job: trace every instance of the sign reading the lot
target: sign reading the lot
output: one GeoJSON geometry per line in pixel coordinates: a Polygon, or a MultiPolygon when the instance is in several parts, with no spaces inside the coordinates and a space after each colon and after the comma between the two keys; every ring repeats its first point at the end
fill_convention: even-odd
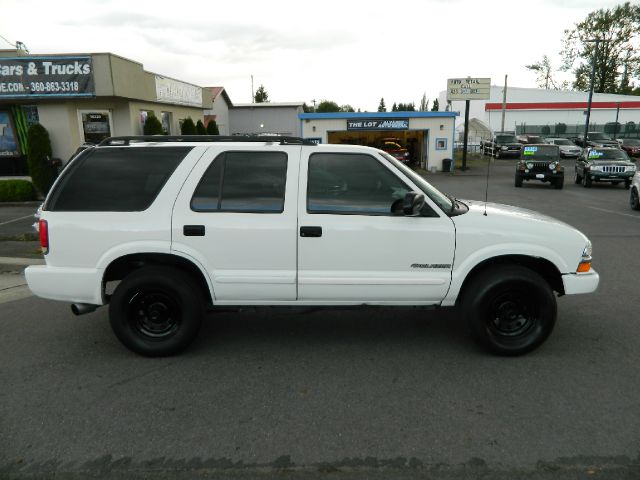
{"type": "Polygon", "coordinates": [[[474,78],[469,77],[465,78],[447,79],[447,101],[464,100],[485,100],[490,98],[490,94],[491,78],[474,78]]]}
{"type": "Polygon", "coordinates": [[[367,118],[363,119],[359,118],[357,119],[347,119],[347,130],[404,130],[409,128],[409,119],[395,119],[391,118],[385,119],[375,119],[367,118]]]}
{"type": "Polygon", "coordinates": [[[64,57],[34,57],[0,58],[0,98],[11,98],[63,96],[73,97],[84,96],[95,96],[95,89],[91,56],[66,56],[64,57]]]}

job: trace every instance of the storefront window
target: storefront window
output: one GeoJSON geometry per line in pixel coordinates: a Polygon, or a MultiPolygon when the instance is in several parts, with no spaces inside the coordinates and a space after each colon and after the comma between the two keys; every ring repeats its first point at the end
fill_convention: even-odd
{"type": "Polygon", "coordinates": [[[172,113],[170,112],[161,112],[161,118],[162,128],[165,135],[171,135],[172,133],[171,129],[172,121],[172,113]]]}
{"type": "Polygon", "coordinates": [[[11,117],[9,111],[0,111],[0,157],[12,157],[20,155],[17,142],[15,135],[11,117]]]}
{"type": "Polygon", "coordinates": [[[140,110],[140,130],[139,134],[143,135],[144,133],[144,126],[147,120],[147,119],[150,115],[154,115],[154,112],[150,110],[140,110]]]}
{"type": "Polygon", "coordinates": [[[84,141],[96,144],[111,136],[110,116],[108,112],[82,112],[82,122],[84,141]]]}

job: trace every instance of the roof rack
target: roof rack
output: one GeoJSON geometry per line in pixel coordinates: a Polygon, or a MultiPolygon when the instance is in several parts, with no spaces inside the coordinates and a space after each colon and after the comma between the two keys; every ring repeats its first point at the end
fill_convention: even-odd
{"type": "Polygon", "coordinates": [[[124,136],[110,137],[101,141],[97,146],[128,146],[134,143],[157,142],[273,142],[282,145],[305,145],[316,146],[317,144],[312,141],[298,137],[267,135],[234,135],[230,136],[212,135],[142,135],[140,136],[124,136]]]}

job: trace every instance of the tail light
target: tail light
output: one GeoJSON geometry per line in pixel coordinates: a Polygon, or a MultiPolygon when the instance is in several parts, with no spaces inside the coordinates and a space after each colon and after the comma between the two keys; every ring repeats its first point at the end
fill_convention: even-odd
{"type": "Polygon", "coordinates": [[[41,219],[39,222],[39,234],[40,242],[42,253],[46,255],[49,251],[49,243],[48,224],[46,220],[41,219]]]}

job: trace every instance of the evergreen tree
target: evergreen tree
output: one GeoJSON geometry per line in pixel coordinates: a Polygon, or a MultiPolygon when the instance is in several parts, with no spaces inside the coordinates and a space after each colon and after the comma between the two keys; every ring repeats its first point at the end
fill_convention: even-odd
{"type": "Polygon", "coordinates": [[[52,152],[50,138],[47,130],[41,124],[37,123],[30,126],[27,133],[27,144],[28,148],[27,161],[29,174],[35,187],[44,195],[48,192],[55,178],[55,172],[49,162],[52,152]]]}
{"type": "Polygon", "coordinates": [[[195,135],[196,133],[196,127],[193,121],[190,117],[185,118],[181,126],[181,134],[184,135],[195,135]]]}
{"type": "Polygon", "coordinates": [[[206,135],[206,129],[202,121],[202,120],[199,119],[196,124],[196,133],[199,135],[206,135]]]}
{"type": "Polygon", "coordinates": [[[206,133],[209,135],[220,135],[219,130],[219,129],[215,120],[210,120],[206,128],[206,133]]]}
{"type": "Polygon", "coordinates": [[[422,97],[420,104],[419,111],[428,111],[428,107],[429,101],[426,97],[426,92],[425,92],[422,97]]]}
{"type": "Polygon", "coordinates": [[[433,105],[431,111],[437,112],[438,110],[439,112],[439,103],[438,99],[435,99],[433,103],[433,105]]]}
{"type": "Polygon", "coordinates": [[[161,135],[164,133],[163,130],[162,125],[158,118],[151,111],[147,117],[143,127],[143,135],[161,135]]]}
{"type": "Polygon", "coordinates": [[[392,106],[392,107],[391,111],[394,112],[399,111],[400,109],[399,105],[403,105],[401,104],[398,105],[394,102],[392,106]]]}
{"type": "Polygon", "coordinates": [[[255,93],[254,98],[254,103],[265,103],[269,102],[269,96],[263,85],[260,85],[260,86],[255,93]]]}
{"type": "Polygon", "coordinates": [[[386,106],[384,100],[384,98],[381,98],[378,108],[377,112],[386,112],[386,106]]]}

